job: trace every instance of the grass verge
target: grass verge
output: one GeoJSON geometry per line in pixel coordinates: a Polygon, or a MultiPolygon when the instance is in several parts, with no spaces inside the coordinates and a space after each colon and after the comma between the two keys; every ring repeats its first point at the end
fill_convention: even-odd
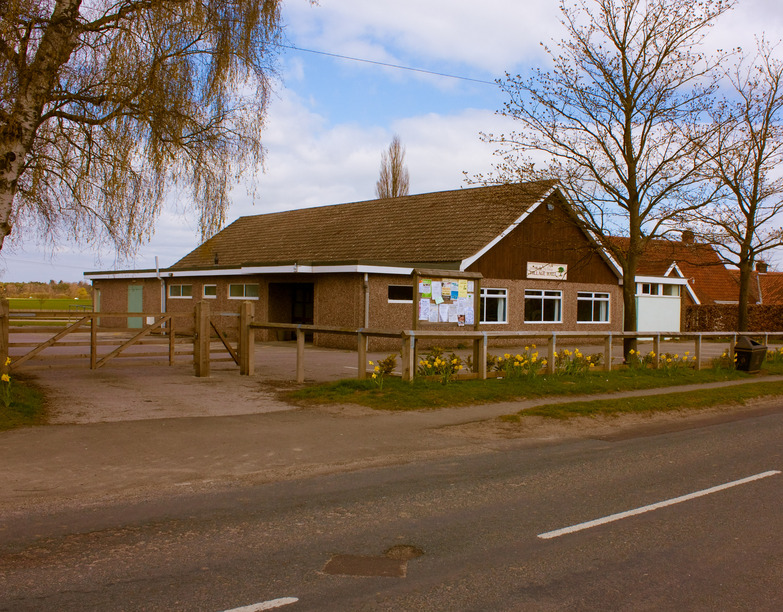
{"type": "Polygon", "coordinates": [[[47,419],[44,394],[28,380],[17,374],[12,374],[11,403],[7,409],[0,401],[0,431],[4,431],[17,428],[44,424],[47,419]]]}
{"type": "MultiPolygon", "coordinates": [[[[745,379],[753,375],[726,369],[695,370],[683,368],[667,372],[647,369],[594,372],[571,376],[559,375],[524,378],[452,381],[445,385],[438,382],[417,379],[412,383],[406,383],[397,378],[385,378],[382,389],[371,380],[363,381],[348,379],[332,383],[318,384],[282,393],[282,399],[295,404],[326,404],[353,403],[380,410],[399,411],[451,407],[550,397],[563,397],[655,388],[745,379]]],[[[762,373],[771,374],[783,374],[783,364],[770,366],[762,373]]]]}
{"type": "Polygon", "coordinates": [[[558,419],[566,419],[574,417],[603,417],[627,414],[655,413],[672,411],[704,409],[720,405],[743,405],[749,401],[765,397],[783,396],[783,381],[741,385],[734,387],[724,387],[717,389],[705,389],[696,394],[691,392],[670,393],[662,395],[587,401],[542,405],[513,414],[500,417],[503,422],[519,423],[526,417],[534,416],[558,419]]]}
{"type": "Polygon", "coordinates": [[[81,300],[69,298],[46,298],[42,299],[32,298],[8,298],[9,308],[12,310],[25,310],[29,309],[38,310],[67,310],[71,307],[78,307],[84,310],[92,310],[92,300],[81,300]]]}

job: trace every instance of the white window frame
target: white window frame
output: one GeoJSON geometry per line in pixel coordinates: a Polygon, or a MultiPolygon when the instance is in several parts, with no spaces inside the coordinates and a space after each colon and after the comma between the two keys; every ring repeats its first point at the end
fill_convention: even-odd
{"type": "MultiPolygon", "coordinates": [[[[480,293],[480,324],[508,324],[508,289],[504,288],[500,288],[482,287],[480,293]],[[502,303],[502,320],[494,321],[490,321],[486,320],[487,310],[486,304],[487,300],[495,300],[502,303]]],[[[501,312],[501,307],[499,307],[497,312],[501,312]]]]}
{"type": "Polygon", "coordinates": [[[258,300],[259,287],[259,283],[233,283],[228,285],[228,300],[258,300]],[[231,296],[232,291],[231,291],[233,287],[240,287],[240,285],[243,289],[243,295],[231,296]],[[250,286],[256,286],[256,296],[247,296],[247,288],[250,286]]]}
{"type": "Polygon", "coordinates": [[[577,292],[577,324],[602,324],[609,323],[611,319],[610,304],[610,294],[607,292],[577,292]],[[591,320],[579,320],[579,303],[590,302],[592,315],[591,320]],[[601,320],[595,320],[596,304],[605,304],[605,308],[606,318],[601,320]]]}
{"type": "Polygon", "coordinates": [[[678,284],[669,284],[665,283],[661,285],[661,291],[660,295],[667,297],[677,298],[681,297],[682,286],[678,284]]]}
{"type": "Polygon", "coordinates": [[[637,295],[654,296],[661,295],[661,289],[659,283],[637,283],[637,295]]]}
{"type": "Polygon", "coordinates": [[[171,299],[192,299],[192,284],[169,284],[168,287],[168,297],[171,299]],[[190,288],[189,289],[190,295],[182,295],[182,289],[186,287],[190,288]],[[173,294],[172,291],[176,288],[179,290],[177,295],[173,294]]]}
{"type": "Polygon", "coordinates": [[[202,297],[205,299],[217,299],[217,284],[205,284],[202,288],[202,297]],[[214,294],[206,294],[207,288],[214,288],[214,294]]]}
{"type": "Polygon", "coordinates": [[[562,291],[558,290],[534,289],[526,289],[524,295],[524,302],[525,308],[524,310],[525,324],[562,324],[563,318],[563,304],[562,291]],[[541,303],[541,310],[542,320],[528,320],[527,315],[527,306],[528,300],[540,299],[541,303]],[[545,304],[548,300],[556,303],[556,308],[558,319],[554,320],[547,320],[543,318],[546,311],[545,304]]]}
{"type": "Polygon", "coordinates": [[[387,302],[391,304],[413,304],[413,287],[410,285],[401,285],[391,284],[387,286],[387,302]],[[392,299],[388,297],[391,287],[403,287],[407,288],[411,290],[411,299],[406,300],[396,299],[392,299]]]}

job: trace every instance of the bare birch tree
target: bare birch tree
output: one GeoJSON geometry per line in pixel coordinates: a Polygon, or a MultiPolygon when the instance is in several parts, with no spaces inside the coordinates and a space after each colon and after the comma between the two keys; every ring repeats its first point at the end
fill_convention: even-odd
{"type": "Polygon", "coordinates": [[[405,162],[405,149],[402,145],[399,136],[395,135],[387,151],[383,151],[381,161],[380,176],[376,184],[376,195],[379,199],[399,197],[408,195],[409,191],[409,174],[405,162]]]}
{"type": "Polygon", "coordinates": [[[16,223],[45,235],[65,232],[86,242],[107,238],[125,254],[150,235],[169,186],[185,187],[199,216],[203,235],[209,235],[223,224],[230,189],[244,170],[255,168],[262,158],[261,133],[270,91],[272,46],[280,35],[280,0],[0,0],[0,248],[16,223]]]}
{"type": "MultiPolygon", "coordinates": [[[[530,79],[508,76],[503,86],[510,99],[501,113],[516,120],[521,129],[506,135],[486,135],[485,139],[499,144],[503,160],[496,169],[500,180],[558,179],[568,192],[579,221],[598,238],[623,269],[624,330],[637,330],[634,280],[642,251],[651,238],[662,235],[674,212],[700,202],[696,190],[701,160],[690,138],[709,103],[713,85],[712,66],[697,49],[709,25],[732,6],[732,0],[584,0],[574,3],[561,0],[560,7],[566,37],[547,50],[553,62],[551,71],[539,71],[530,79]],[[624,235],[628,240],[617,243],[607,239],[611,235],[624,235]]],[[[636,344],[628,341],[625,353],[636,344]]]]}
{"type": "Polygon", "coordinates": [[[780,226],[783,214],[783,94],[783,62],[772,57],[773,50],[765,41],[760,41],[755,57],[741,59],[724,73],[729,91],[726,98],[711,112],[712,122],[718,128],[705,145],[710,161],[706,169],[705,178],[714,182],[719,194],[712,204],[702,209],[687,211],[681,219],[705,240],[716,246],[726,261],[739,268],[738,331],[748,330],[748,305],[754,264],[768,251],[783,246],[783,230],[780,226]]]}

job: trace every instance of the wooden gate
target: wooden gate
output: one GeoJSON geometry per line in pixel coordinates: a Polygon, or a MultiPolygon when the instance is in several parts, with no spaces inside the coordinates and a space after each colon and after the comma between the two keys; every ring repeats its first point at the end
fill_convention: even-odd
{"type": "Polygon", "coordinates": [[[80,312],[31,310],[25,311],[9,311],[7,300],[0,299],[0,369],[11,370],[36,360],[76,361],[89,359],[90,369],[98,369],[119,357],[155,364],[163,360],[172,366],[178,358],[193,359],[196,376],[209,376],[211,361],[232,361],[239,366],[241,375],[253,374],[254,331],[249,327],[254,315],[253,302],[243,302],[240,313],[215,313],[210,317],[208,302],[197,302],[194,313],[80,312]],[[237,344],[233,346],[217,321],[221,317],[233,317],[237,319],[237,344]],[[101,321],[126,321],[131,318],[141,321],[141,329],[99,327],[101,321]],[[214,337],[223,346],[210,348],[214,337]],[[220,347],[228,354],[227,359],[220,355],[220,347]],[[176,329],[188,330],[188,334],[176,333],[176,329]]]}

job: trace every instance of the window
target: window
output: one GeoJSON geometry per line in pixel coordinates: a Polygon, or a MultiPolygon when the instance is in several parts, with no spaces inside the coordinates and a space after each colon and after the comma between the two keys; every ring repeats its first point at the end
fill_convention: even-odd
{"type": "Polygon", "coordinates": [[[637,295],[659,295],[659,285],[652,283],[642,283],[637,286],[637,295]]]}
{"type": "Polygon", "coordinates": [[[578,292],[577,297],[577,321],[582,323],[586,322],[601,323],[609,321],[609,293],[578,292]]]}
{"type": "Polygon", "coordinates": [[[413,286],[388,285],[388,303],[413,303],[413,286]]]}
{"type": "Polygon", "coordinates": [[[203,285],[203,298],[217,298],[217,285],[203,285]]]}
{"type": "Polygon", "coordinates": [[[259,295],[258,284],[229,284],[229,299],[257,299],[259,295]]]}
{"type": "Polygon", "coordinates": [[[170,298],[192,298],[192,285],[182,285],[169,285],[168,290],[168,294],[170,298]]]}
{"type": "Polygon", "coordinates": [[[525,290],[525,323],[558,323],[562,322],[562,291],[532,290],[525,290]]]}
{"type": "Polygon", "coordinates": [[[680,296],[681,290],[680,285],[664,284],[661,289],[663,289],[662,294],[668,296],[672,296],[676,297],[680,296]]]}
{"type": "Polygon", "coordinates": [[[482,288],[480,294],[480,323],[507,323],[507,289],[502,289],[482,288]]]}

